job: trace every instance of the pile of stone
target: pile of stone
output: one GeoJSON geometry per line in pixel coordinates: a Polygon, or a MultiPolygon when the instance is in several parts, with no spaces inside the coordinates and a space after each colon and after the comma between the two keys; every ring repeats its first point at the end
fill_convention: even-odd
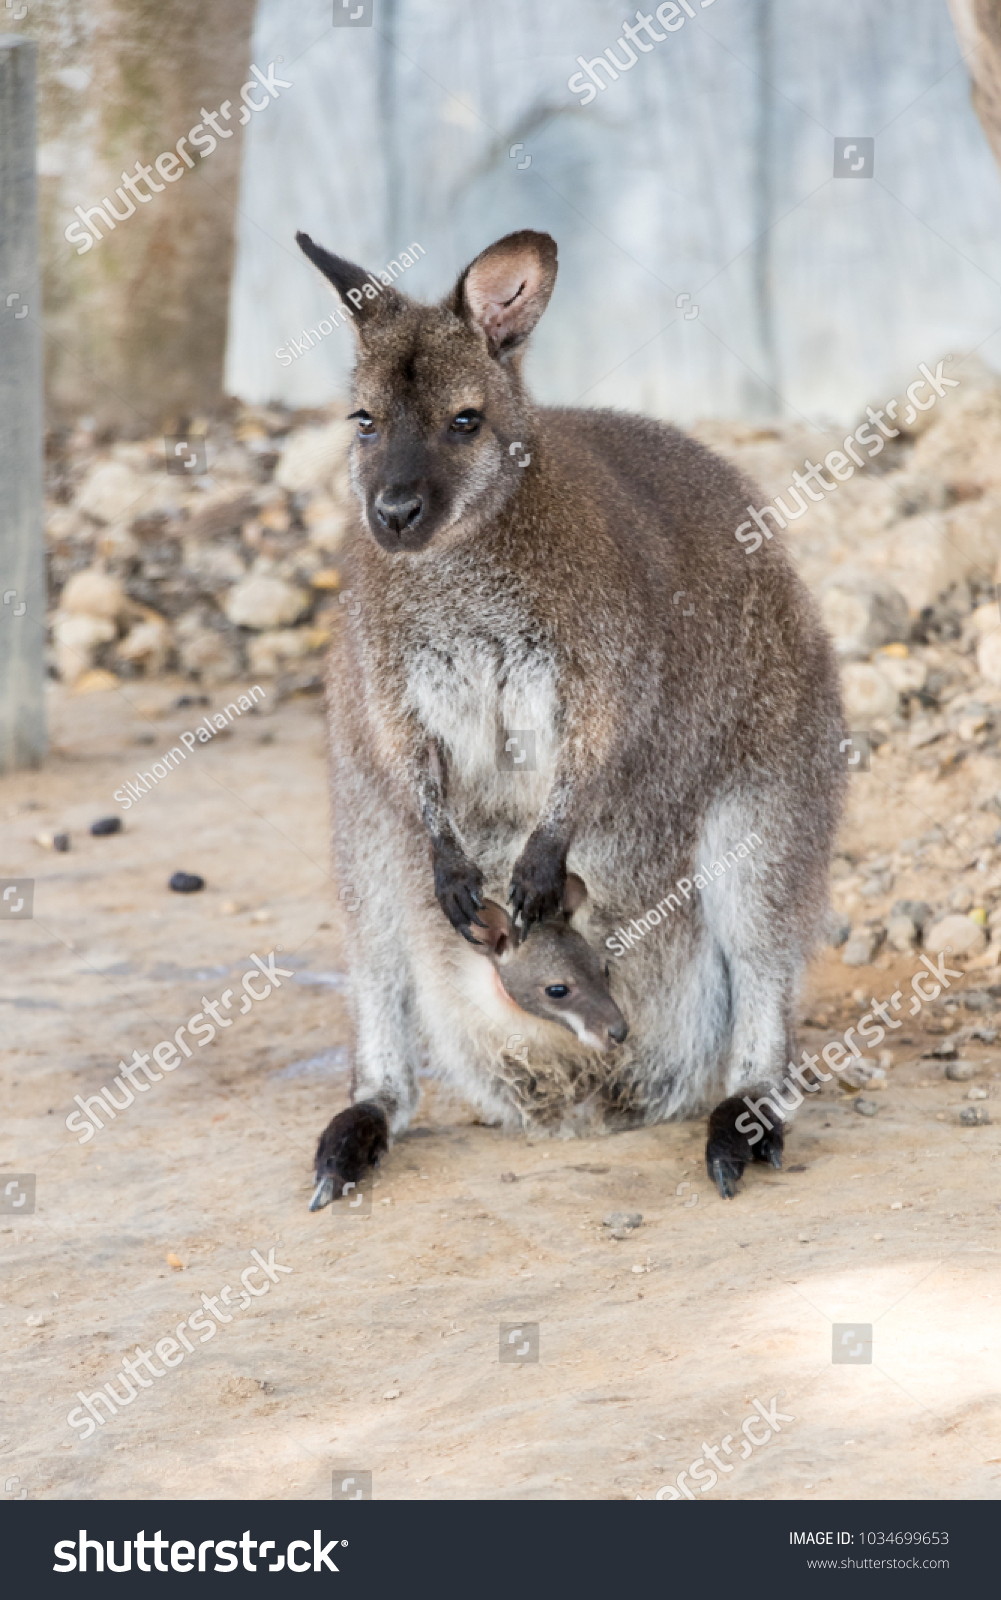
{"type": "Polygon", "coordinates": [[[229,426],[208,429],[207,450],[196,442],[205,429],[191,424],[190,469],[168,470],[170,442],[160,438],[137,442],[98,441],[86,419],[71,432],[50,439],[46,519],[51,673],[76,690],[110,686],[121,679],[176,671],[208,686],[244,676],[286,679],[293,688],[317,682],[321,658],[336,620],[341,579],[336,560],[352,509],[346,454],[352,430],[340,412],[293,416],[276,409],[242,408],[229,426]]]}

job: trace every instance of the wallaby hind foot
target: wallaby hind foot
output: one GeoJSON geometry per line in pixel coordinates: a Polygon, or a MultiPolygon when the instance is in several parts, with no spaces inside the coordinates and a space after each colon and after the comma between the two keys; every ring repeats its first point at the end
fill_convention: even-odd
{"type": "Polygon", "coordinates": [[[376,1103],[361,1101],[337,1114],[326,1127],[319,1140],[315,1160],[316,1187],[309,1207],[310,1211],[318,1210],[350,1191],[368,1174],[388,1148],[388,1123],[384,1111],[376,1103]]]}
{"type": "Polygon", "coordinates": [[[784,1138],[781,1126],[777,1125],[752,1146],[746,1134],[740,1132],[736,1125],[741,1113],[747,1112],[743,1098],[731,1097],[719,1103],[709,1116],[706,1152],[707,1175],[714,1182],[722,1199],[733,1198],[746,1164],[755,1160],[767,1162],[776,1169],[781,1169],[784,1138]]]}

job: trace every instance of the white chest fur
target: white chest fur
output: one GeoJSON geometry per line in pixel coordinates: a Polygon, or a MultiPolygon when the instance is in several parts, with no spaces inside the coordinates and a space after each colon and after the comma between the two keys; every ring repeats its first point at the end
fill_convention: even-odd
{"type": "Polygon", "coordinates": [[[508,793],[512,776],[520,780],[516,800],[537,807],[551,785],[556,759],[557,688],[555,667],[550,657],[535,649],[502,647],[497,640],[467,637],[428,646],[412,654],[407,686],[407,710],[417,716],[430,735],[442,741],[449,755],[449,789],[476,791],[481,801],[502,778],[501,795],[508,793]]]}

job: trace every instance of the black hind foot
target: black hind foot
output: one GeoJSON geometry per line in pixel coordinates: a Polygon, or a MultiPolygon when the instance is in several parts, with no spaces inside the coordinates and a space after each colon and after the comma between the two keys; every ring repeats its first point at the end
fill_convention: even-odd
{"type": "Polygon", "coordinates": [[[316,1187],[309,1206],[310,1211],[318,1210],[356,1188],[358,1184],[378,1162],[380,1157],[388,1148],[388,1125],[385,1113],[376,1103],[362,1101],[335,1115],[320,1137],[315,1158],[316,1187]]]}
{"type": "Polygon", "coordinates": [[[747,1163],[754,1161],[764,1161],[777,1169],[781,1169],[784,1138],[781,1125],[775,1125],[769,1132],[755,1122],[742,1098],[733,1097],[723,1101],[710,1113],[706,1151],[707,1174],[724,1200],[732,1198],[747,1163]],[[749,1132],[742,1132],[737,1124],[743,1120],[749,1132]],[[760,1136],[753,1140],[748,1136],[756,1130],[760,1136]]]}

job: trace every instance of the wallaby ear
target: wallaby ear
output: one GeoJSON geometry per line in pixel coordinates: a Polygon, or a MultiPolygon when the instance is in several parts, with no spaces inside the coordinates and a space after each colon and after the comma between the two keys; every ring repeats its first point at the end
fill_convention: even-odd
{"type": "Polygon", "coordinates": [[[588,892],[586,886],[581,878],[574,873],[567,874],[562,903],[563,914],[569,919],[584,905],[588,898],[588,892]]]}
{"type": "Polygon", "coordinates": [[[495,902],[486,900],[476,914],[484,926],[478,929],[473,923],[470,929],[474,942],[497,961],[506,961],[513,953],[517,943],[517,932],[506,910],[495,902]]]}
{"type": "Polygon", "coordinates": [[[394,287],[377,285],[366,271],[359,266],[332,254],[317,244],[304,232],[296,232],[296,241],[303,252],[335,288],[343,303],[351,314],[360,334],[368,326],[403,307],[405,298],[394,287]]]}
{"type": "Polygon", "coordinates": [[[545,311],[554,287],[557,271],[557,246],[549,234],[525,230],[507,236],[492,245],[474,260],[459,278],[450,303],[451,308],[485,336],[491,355],[503,359],[524,343],[545,311]]]}

